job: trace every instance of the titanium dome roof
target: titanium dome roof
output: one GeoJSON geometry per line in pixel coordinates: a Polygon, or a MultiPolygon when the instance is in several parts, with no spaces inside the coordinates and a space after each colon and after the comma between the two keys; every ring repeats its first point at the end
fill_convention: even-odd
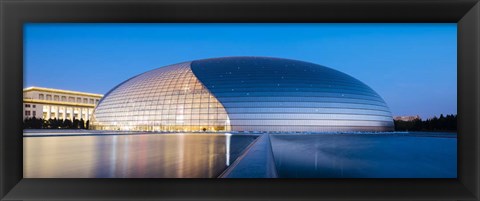
{"type": "Polygon", "coordinates": [[[247,131],[270,132],[340,132],[363,131],[393,131],[392,115],[383,99],[369,87],[355,78],[333,69],[316,64],[293,60],[261,57],[225,57],[199,60],[166,66],[133,77],[115,87],[104,96],[94,111],[91,124],[93,129],[106,130],[177,131],[247,131]]]}

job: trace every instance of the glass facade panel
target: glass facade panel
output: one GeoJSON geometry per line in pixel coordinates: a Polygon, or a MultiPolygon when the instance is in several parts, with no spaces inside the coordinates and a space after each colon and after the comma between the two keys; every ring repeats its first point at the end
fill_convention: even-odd
{"type": "Polygon", "coordinates": [[[96,108],[92,117],[92,128],[102,130],[134,130],[157,131],[228,131],[226,126],[227,118],[226,112],[216,98],[210,98],[211,94],[193,74],[190,68],[190,63],[183,63],[157,69],[137,76],[119,85],[107,93],[96,108]],[[207,108],[210,105],[220,106],[220,109],[211,111],[207,108]],[[214,121],[210,121],[210,115],[215,116],[214,121]],[[224,114],[221,116],[216,114],[218,113],[224,114]]]}
{"type": "Polygon", "coordinates": [[[254,131],[281,132],[285,131],[306,132],[362,131],[388,131],[393,130],[393,120],[389,109],[383,99],[372,89],[358,80],[348,75],[330,68],[306,62],[283,59],[259,57],[229,57],[192,61],[192,70],[198,78],[223,105],[228,113],[232,130],[239,131],[254,131]]]}

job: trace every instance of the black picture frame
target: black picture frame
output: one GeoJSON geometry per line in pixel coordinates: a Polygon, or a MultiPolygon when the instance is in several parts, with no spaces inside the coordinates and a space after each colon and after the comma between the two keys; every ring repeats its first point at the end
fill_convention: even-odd
{"type": "Polygon", "coordinates": [[[0,0],[1,25],[0,112],[0,152],[0,195],[3,200],[115,200],[120,199],[143,200],[330,200],[348,199],[377,200],[412,200],[416,199],[433,200],[480,200],[479,182],[480,178],[479,129],[480,21],[480,3],[476,0],[310,0],[289,1],[271,0],[198,0],[194,1],[186,0],[131,1],[51,0],[0,0]],[[23,64],[23,24],[28,22],[299,22],[454,22],[458,24],[458,179],[23,179],[22,174],[22,114],[23,64]]]}

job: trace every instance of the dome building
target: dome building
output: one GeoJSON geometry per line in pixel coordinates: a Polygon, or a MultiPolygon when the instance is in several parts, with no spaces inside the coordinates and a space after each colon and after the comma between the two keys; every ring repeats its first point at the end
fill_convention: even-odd
{"type": "Polygon", "coordinates": [[[264,132],[341,132],[364,131],[393,131],[392,115],[383,99],[372,89],[360,81],[348,75],[333,69],[312,63],[286,59],[259,57],[226,57],[191,61],[158,68],[130,78],[112,89],[101,99],[92,116],[91,128],[101,130],[167,131],[172,132],[213,131],[264,132]]]}

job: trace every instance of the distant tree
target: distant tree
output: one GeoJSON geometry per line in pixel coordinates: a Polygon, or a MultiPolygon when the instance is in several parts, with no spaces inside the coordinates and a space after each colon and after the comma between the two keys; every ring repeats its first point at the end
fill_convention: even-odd
{"type": "Polygon", "coordinates": [[[85,123],[82,117],[79,122],[79,128],[81,129],[85,129],[85,123]]]}
{"type": "Polygon", "coordinates": [[[87,120],[86,123],[86,129],[89,129],[89,120],[87,120]]]}
{"type": "Polygon", "coordinates": [[[442,113],[439,117],[434,116],[433,118],[424,120],[424,121],[417,119],[412,121],[408,121],[394,120],[394,122],[395,130],[400,131],[456,131],[457,127],[457,115],[452,115],[454,114],[444,116],[442,113]]]}
{"type": "Polygon", "coordinates": [[[79,127],[79,122],[74,116],[73,121],[72,125],[73,123],[72,128],[74,129],[78,129],[79,127]]]}
{"type": "Polygon", "coordinates": [[[32,128],[39,129],[41,129],[43,125],[43,119],[41,118],[37,118],[33,117],[33,123],[32,128]]]}
{"type": "Polygon", "coordinates": [[[55,128],[55,122],[56,124],[55,119],[49,118],[48,121],[48,128],[52,129],[55,128]]]}
{"type": "Polygon", "coordinates": [[[64,127],[64,128],[69,129],[73,127],[72,122],[71,120],[67,119],[65,119],[63,123],[64,127]]]}
{"type": "Polygon", "coordinates": [[[59,122],[60,128],[65,129],[66,128],[65,123],[65,119],[59,119],[59,122]]]}
{"type": "Polygon", "coordinates": [[[52,122],[54,123],[50,126],[55,129],[56,129],[60,128],[62,123],[61,120],[60,120],[56,118],[54,118],[52,122]]]}
{"type": "Polygon", "coordinates": [[[26,129],[31,128],[31,119],[27,117],[27,118],[24,119],[23,124],[23,129],[26,129]]]}
{"type": "Polygon", "coordinates": [[[49,121],[45,119],[42,119],[42,128],[49,128],[49,121]]]}

